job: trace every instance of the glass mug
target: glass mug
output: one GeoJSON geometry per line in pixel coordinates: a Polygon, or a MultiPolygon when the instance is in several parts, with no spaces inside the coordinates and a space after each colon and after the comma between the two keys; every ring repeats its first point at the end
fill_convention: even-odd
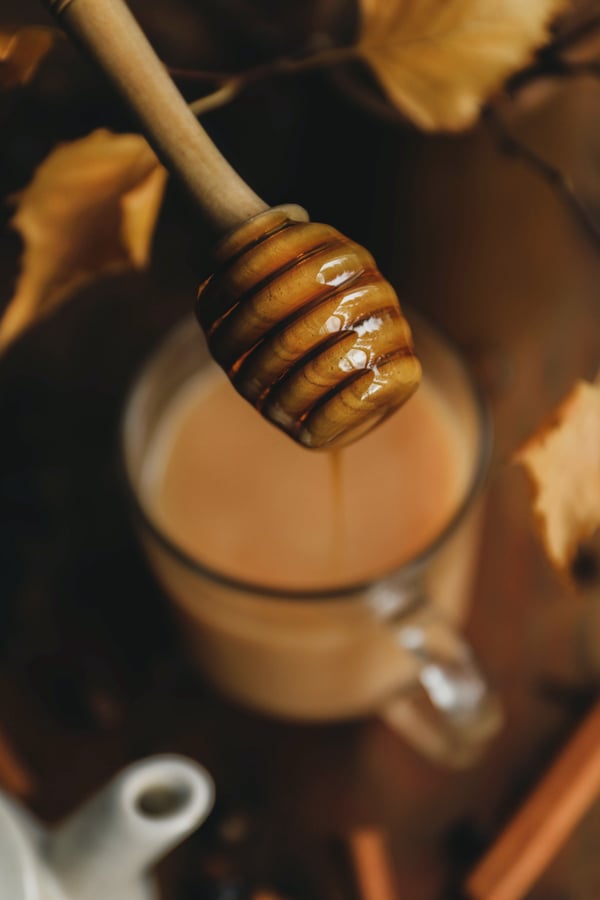
{"type": "Polygon", "coordinates": [[[196,321],[188,318],[171,332],[143,368],[127,400],[123,419],[122,444],[126,476],[134,504],[139,535],[149,563],[182,621],[182,637],[199,667],[222,692],[247,706],[275,716],[306,721],[346,719],[376,713],[427,758],[458,768],[476,760],[502,722],[497,697],[490,691],[460,631],[469,609],[472,577],[477,556],[482,492],[491,449],[491,432],[485,408],[459,357],[444,338],[417,316],[411,315],[417,351],[429,379],[437,386],[458,424],[469,466],[468,482],[458,509],[435,539],[410,561],[374,580],[324,591],[282,590],[248,584],[191,557],[160,530],[145,504],[142,473],[149,446],[168,404],[179,388],[211,363],[196,321]]]}

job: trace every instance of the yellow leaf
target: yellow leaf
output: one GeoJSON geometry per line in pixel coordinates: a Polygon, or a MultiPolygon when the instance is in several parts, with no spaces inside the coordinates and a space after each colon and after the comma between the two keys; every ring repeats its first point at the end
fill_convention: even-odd
{"type": "Polygon", "coordinates": [[[54,34],[51,29],[42,27],[33,26],[17,28],[0,28],[0,89],[7,89],[27,84],[33,77],[41,61],[52,45],[54,38],[54,34]]]}
{"type": "Polygon", "coordinates": [[[48,313],[75,290],[103,273],[131,267],[142,268],[147,264],[152,236],[166,181],[166,172],[144,139],[134,134],[119,135],[100,129],[84,138],[58,147],[41,164],[27,188],[17,197],[17,211],[11,223],[20,234],[24,243],[20,274],[15,293],[0,323],[0,350],[37,318],[48,313]]]}
{"type": "Polygon", "coordinates": [[[390,100],[421,128],[457,130],[470,126],[478,117],[482,104],[498,89],[511,73],[526,65],[536,49],[547,40],[549,22],[565,4],[565,0],[360,0],[362,19],[361,35],[357,47],[359,53],[372,69],[390,100]]]}
{"type": "Polygon", "coordinates": [[[540,535],[549,558],[560,571],[567,574],[580,546],[589,540],[600,525],[600,385],[579,381],[555,412],[551,422],[540,429],[516,454],[516,461],[524,465],[533,489],[533,507],[540,535]]]}

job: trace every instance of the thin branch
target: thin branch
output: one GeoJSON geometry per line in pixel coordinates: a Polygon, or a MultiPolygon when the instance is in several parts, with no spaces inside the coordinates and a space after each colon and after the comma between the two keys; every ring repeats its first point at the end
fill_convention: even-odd
{"type": "Polygon", "coordinates": [[[578,195],[569,175],[551,164],[512,133],[496,110],[488,109],[484,114],[484,120],[491,129],[497,140],[500,147],[506,154],[523,161],[536,171],[549,185],[567,207],[594,245],[596,250],[600,251],[600,228],[578,195]]]}
{"type": "Polygon", "coordinates": [[[190,108],[198,116],[230,102],[251,85],[257,82],[274,76],[294,74],[336,65],[356,59],[357,53],[355,46],[328,48],[311,56],[299,58],[284,58],[275,60],[237,74],[229,75],[181,69],[169,71],[177,73],[178,78],[204,79],[221,82],[220,87],[215,91],[190,103],[190,108]]]}
{"type": "Polygon", "coordinates": [[[562,75],[568,77],[590,76],[596,78],[600,77],[600,60],[595,61],[567,64],[563,70],[562,75]]]}
{"type": "Polygon", "coordinates": [[[582,42],[596,31],[600,31],[600,14],[591,17],[574,26],[572,29],[557,37],[547,49],[558,55],[564,51],[570,49],[578,43],[582,42]]]}
{"type": "Polygon", "coordinates": [[[210,70],[200,70],[177,67],[167,66],[167,70],[174,80],[194,81],[204,81],[219,84],[227,81],[236,76],[235,73],[210,70]]]}
{"type": "MultiPolygon", "coordinates": [[[[515,74],[506,87],[510,97],[514,99],[536,81],[549,78],[569,79],[584,76],[600,78],[600,60],[568,58],[583,47],[589,39],[597,37],[600,30],[600,15],[596,15],[577,25],[569,31],[559,36],[550,44],[540,50],[533,65],[515,74]]],[[[491,128],[504,152],[524,161],[542,177],[567,207],[596,249],[600,252],[600,224],[594,218],[578,194],[570,176],[550,163],[512,133],[496,109],[490,108],[484,113],[485,120],[491,128]]]]}
{"type": "Polygon", "coordinates": [[[566,77],[590,74],[598,77],[600,73],[594,61],[577,62],[568,60],[568,53],[573,51],[600,30],[600,15],[591,18],[581,23],[568,32],[559,36],[550,44],[542,48],[538,53],[535,62],[529,67],[518,72],[508,81],[507,86],[508,93],[513,96],[532,82],[540,78],[553,77],[566,77]]]}
{"type": "Polygon", "coordinates": [[[189,104],[191,111],[198,117],[208,112],[225,105],[233,100],[241,92],[244,83],[237,78],[233,78],[215,91],[196,100],[189,104]]]}

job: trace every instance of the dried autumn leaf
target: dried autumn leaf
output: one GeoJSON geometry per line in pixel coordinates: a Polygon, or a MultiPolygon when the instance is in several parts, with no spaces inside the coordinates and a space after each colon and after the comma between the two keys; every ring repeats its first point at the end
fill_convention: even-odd
{"type": "Polygon", "coordinates": [[[48,28],[32,26],[17,28],[0,28],[0,89],[8,89],[27,84],[33,77],[40,63],[51,47],[54,40],[54,32],[48,28]]]}
{"type": "Polygon", "coordinates": [[[131,267],[142,268],[148,261],[152,236],[166,181],[166,172],[144,139],[135,134],[115,135],[101,128],[84,138],[58,147],[40,165],[28,187],[17,197],[17,211],[11,222],[24,241],[21,269],[15,293],[0,323],[0,349],[12,340],[37,318],[48,313],[76,289],[103,273],[131,267]]]}
{"type": "Polygon", "coordinates": [[[547,40],[549,22],[565,4],[565,0],[360,0],[362,26],[357,50],[374,72],[390,100],[421,128],[457,130],[467,127],[475,121],[483,104],[502,84],[510,74],[527,64],[535,50],[547,40]]]}
{"type": "Polygon", "coordinates": [[[588,541],[600,525],[600,385],[579,380],[556,411],[551,422],[539,430],[516,454],[515,460],[524,465],[533,489],[533,507],[537,524],[546,552],[555,566],[563,572],[568,572],[580,545],[588,541]]]}

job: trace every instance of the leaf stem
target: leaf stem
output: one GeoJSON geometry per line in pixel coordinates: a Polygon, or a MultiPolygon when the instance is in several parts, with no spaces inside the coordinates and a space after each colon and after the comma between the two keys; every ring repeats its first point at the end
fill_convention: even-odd
{"type": "Polygon", "coordinates": [[[200,116],[212,110],[223,106],[232,101],[240,92],[243,86],[240,82],[238,78],[234,77],[220,86],[217,90],[194,101],[189,104],[191,110],[196,116],[200,116]]]}
{"type": "Polygon", "coordinates": [[[507,154],[525,162],[535,170],[550,186],[569,209],[576,220],[595,246],[596,250],[600,252],[600,228],[577,193],[569,175],[551,164],[528,145],[513,134],[497,111],[489,108],[484,112],[484,119],[495,136],[501,149],[507,154]]]}
{"type": "Polygon", "coordinates": [[[571,30],[560,36],[538,53],[536,60],[531,66],[518,72],[508,81],[507,88],[509,94],[514,95],[537,79],[547,77],[572,77],[589,74],[600,77],[600,61],[578,61],[568,58],[572,54],[591,37],[600,31],[600,15],[596,15],[578,25],[571,30]]]}
{"type": "Polygon", "coordinates": [[[329,48],[312,55],[299,58],[283,58],[274,60],[237,74],[221,74],[182,69],[170,70],[177,78],[189,78],[221,81],[221,85],[213,92],[190,103],[190,108],[194,114],[198,116],[229,103],[243,91],[256,82],[275,76],[292,74],[329,67],[357,59],[357,50],[355,46],[329,48]]]}

